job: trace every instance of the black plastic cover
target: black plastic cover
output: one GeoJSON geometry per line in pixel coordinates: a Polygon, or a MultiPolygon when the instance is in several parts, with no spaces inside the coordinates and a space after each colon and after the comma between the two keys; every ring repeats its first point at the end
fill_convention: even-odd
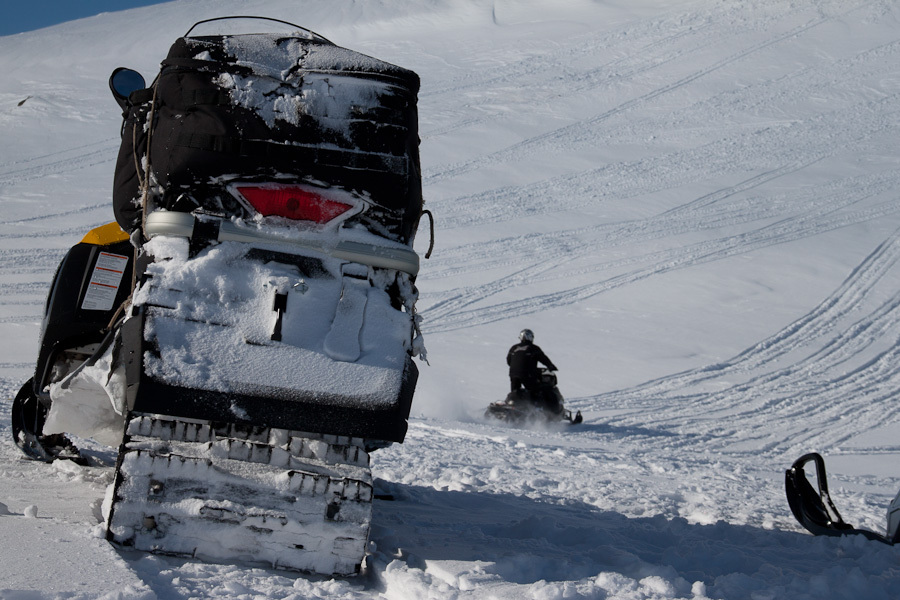
{"type": "Polygon", "coordinates": [[[49,381],[52,368],[58,354],[62,350],[99,342],[104,338],[107,328],[116,311],[130,294],[131,286],[133,255],[134,250],[130,242],[128,240],[104,246],[80,243],[70,249],[58,267],[47,299],[41,331],[41,340],[34,381],[36,394],[40,394],[49,381]],[[127,257],[127,264],[110,310],[89,310],[81,307],[98,259],[103,252],[127,257]]]}
{"type": "Polygon", "coordinates": [[[153,183],[160,185],[163,193],[152,197],[154,204],[170,209],[187,193],[205,209],[234,215],[242,210],[225,188],[230,180],[304,182],[351,191],[368,200],[373,208],[354,218],[370,230],[405,243],[412,240],[422,209],[417,108],[419,77],[413,72],[318,39],[270,34],[247,34],[180,38],[173,44],[155,83],[155,101],[145,93],[135,95],[136,106],[125,114],[126,122],[118,163],[114,193],[117,221],[129,232],[139,225],[141,212],[137,171],[148,145],[153,183]],[[152,105],[153,121],[149,139],[143,126],[152,105]]]}

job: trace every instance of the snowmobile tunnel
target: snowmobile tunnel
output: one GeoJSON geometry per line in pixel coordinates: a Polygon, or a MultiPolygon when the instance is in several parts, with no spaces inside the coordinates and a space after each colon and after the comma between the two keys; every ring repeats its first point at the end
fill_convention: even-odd
{"type": "MultiPolygon", "coordinates": [[[[126,360],[127,380],[139,382],[131,386],[128,396],[133,398],[131,409],[134,413],[169,416],[218,422],[224,419],[250,425],[393,442],[403,442],[408,426],[407,422],[418,377],[418,370],[411,357],[407,356],[403,369],[399,392],[394,402],[387,404],[369,404],[362,398],[350,398],[332,394],[313,394],[294,389],[268,387],[262,384],[245,389],[237,389],[227,392],[186,387],[156,379],[145,372],[143,366],[143,351],[130,352],[126,360]]],[[[134,348],[146,348],[141,339],[143,318],[132,318],[125,322],[122,335],[125,345],[134,348]]]]}
{"type": "MultiPolygon", "coordinates": [[[[267,234],[263,231],[241,227],[229,221],[221,221],[216,236],[217,241],[258,242],[271,242],[292,245],[328,254],[336,258],[378,268],[395,269],[414,276],[418,273],[420,262],[418,254],[414,251],[398,244],[394,246],[386,246],[342,240],[332,247],[316,244],[300,239],[289,239],[273,234],[267,234]]],[[[192,239],[198,219],[193,214],[170,211],[156,211],[148,215],[145,230],[149,238],[159,235],[172,235],[192,239]]]]}

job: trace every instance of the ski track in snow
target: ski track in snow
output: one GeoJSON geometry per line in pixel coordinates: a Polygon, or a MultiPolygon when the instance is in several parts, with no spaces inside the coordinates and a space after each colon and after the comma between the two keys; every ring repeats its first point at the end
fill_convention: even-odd
{"type": "Polygon", "coordinates": [[[764,452],[783,446],[784,442],[769,426],[773,420],[807,419],[810,428],[793,439],[789,451],[798,452],[805,448],[839,448],[840,444],[876,425],[888,425],[900,420],[900,412],[894,400],[900,388],[900,363],[896,336],[900,326],[900,302],[895,296],[878,303],[867,302],[873,292],[900,260],[900,234],[894,234],[860,265],[836,292],[803,318],[728,362],[677,375],[604,398],[618,405],[658,405],[651,416],[641,409],[640,422],[663,426],[675,424],[681,431],[704,429],[710,437],[728,441],[717,443],[711,439],[711,445],[725,451],[732,445],[736,434],[740,433],[740,445],[764,452]],[[734,378],[746,379],[721,391],[683,395],[679,392],[713,381],[727,381],[734,378]],[[707,427],[721,420],[727,414],[728,421],[741,424],[739,433],[733,428],[707,427]],[[658,411],[659,400],[667,396],[675,405],[668,410],[658,411]],[[800,355],[789,362],[781,359],[790,354],[800,355]],[[850,411],[847,402],[849,396],[856,396],[850,411]],[[838,430],[832,425],[843,420],[847,421],[838,430]],[[809,405],[817,407],[814,415],[810,414],[809,405]],[[858,365],[859,357],[867,357],[858,365]]]}
{"type": "Polygon", "coordinates": [[[110,162],[114,163],[119,144],[119,139],[108,139],[101,141],[51,153],[46,155],[13,161],[5,164],[0,163],[0,186],[24,183],[45,178],[51,176],[83,169],[99,165],[106,165],[110,162]]]}
{"type": "MultiPolygon", "coordinates": [[[[581,144],[595,144],[607,134],[596,131],[599,126],[608,131],[607,120],[679,89],[722,68],[750,57],[755,53],[802,35],[810,30],[834,19],[822,16],[797,26],[787,31],[746,46],[724,58],[714,60],[710,64],[590,118],[532,137],[497,152],[479,156],[457,165],[443,166],[436,170],[425,169],[424,182],[432,183],[492,164],[514,162],[526,155],[549,150],[578,149],[581,144]]],[[[701,33],[691,31],[690,43],[697,47],[686,50],[680,48],[674,51],[666,44],[655,42],[629,53],[628,61],[641,61],[638,66],[624,66],[617,61],[576,77],[591,80],[591,85],[586,88],[601,94],[615,86],[625,85],[655,69],[663,70],[676,57],[689,65],[691,56],[703,49],[739,39],[757,27],[747,27],[747,21],[743,21],[733,29],[717,28],[714,40],[709,40],[701,33]],[[596,72],[616,74],[611,81],[593,82],[596,72]]],[[[443,93],[464,96],[466,91],[489,85],[500,85],[524,76],[522,66],[516,65],[510,74],[499,75],[491,80],[478,79],[464,87],[449,88],[443,93]]],[[[532,76],[536,69],[546,72],[565,71],[569,65],[554,61],[535,61],[529,56],[525,61],[529,62],[528,75],[532,76]]],[[[552,83],[542,91],[555,97],[560,94],[553,84],[553,78],[545,75],[542,80],[552,83]]],[[[682,41],[684,34],[668,37],[667,42],[682,41]]],[[[585,91],[576,86],[567,89],[568,94],[585,91]]],[[[532,102],[546,102],[550,98],[529,97],[532,102]]],[[[586,46],[592,48],[603,44],[589,40],[586,46]]],[[[851,60],[849,65],[839,64],[839,68],[853,66],[857,61],[851,60]]],[[[883,49],[875,48],[866,53],[880,53],[883,49]]],[[[898,43],[894,42],[887,47],[895,51],[898,43]]],[[[650,35],[657,34],[656,26],[650,30],[650,35]]],[[[429,94],[423,94],[426,104],[429,99],[429,94]]],[[[766,23],[756,25],[765,30],[766,23]]],[[[792,83],[790,79],[780,84],[792,83]]],[[[769,22],[770,27],[777,18],[769,22]]]]}
{"type": "MultiPolygon", "coordinates": [[[[439,225],[452,229],[486,223],[502,224],[521,216],[569,210],[603,202],[607,197],[639,199],[657,190],[676,188],[696,177],[695,165],[703,165],[706,176],[751,169],[754,164],[781,162],[780,166],[641,221],[595,225],[588,228],[534,233],[521,240],[503,238],[443,251],[427,267],[431,279],[512,265],[516,270],[486,285],[444,290],[434,304],[422,308],[428,332],[446,331],[517,316],[581,300],[594,294],[679,266],[688,267],[708,260],[820,233],[826,229],[877,218],[895,211],[893,200],[880,207],[822,218],[814,223],[803,210],[827,212],[850,207],[869,196],[890,191],[897,181],[897,172],[827,183],[836,190],[815,190],[828,195],[829,202],[810,196],[801,204],[793,193],[790,198],[748,197],[747,191],[815,164],[838,153],[863,151],[873,136],[898,131],[897,115],[883,109],[896,101],[896,94],[816,115],[806,121],[786,120],[738,130],[738,137],[720,138],[706,144],[624,164],[620,163],[527,185],[490,190],[478,195],[433,202],[439,225]],[[658,264],[600,283],[500,305],[483,305],[484,300],[510,288],[528,284],[549,272],[564,280],[572,274],[558,268],[583,255],[603,255],[603,250],[630,243],[637,246],[649,240],[671,237],[706,226],[722,228],[727,210],[749,227],[762,222],[763,228],[721,240],[721,248],[678,248],[660,255],[658,264]],[[780,217],[797,221],[781,225],[781,231],[768,227],[766,220],[780,217]],[[523,246],[537,249],[531,263],[522,262],[523,246]],[[796,138],[816,141],[797,149],[796,138]],[[577,199],[558,206],[565,194],[577,199]]],[[[749,104],[776,100],[789,105],[809,95],[835,78],[835,69],[848,77],[871,76],[885,58],[895,56],[900,48],[895,41],[815,69],[801,68],[799,72],[762,84],[763,92],[750,85],[743,93],[731,91],[687,105],[677,122],[662,124],[654,120],[637,121],[642,131],[652,132],[695,124],[713,114],[722,119],[736,118],[735,110],[746,111],[749,104]]],[[[510,164],[522,159],[523,146],[537,152],[558,152],[557,138],[578,147],[579,138],[592,145],[610,133],[592,134],[596,117],[521,142],[499,152],[470,159],[464,168],[481,169],[495,160],[510,164]]],[[[650,101],[668,91],[769,46],[800,35],[828,20],[821,18],[746,48],[674,84],[665,85],[627,104],[650,101]]],[[[473,88],[522,76],[523,65],[513,65],[511,75],[475,80],[473,88]]],[[[559,63],[529,60],[530,69],[561,70],[559,63]]],[[[649,48],[670,57],[674,51],[656,44],[649,48]]],[[[650,64],[657,61],[651,53],[634,53],[650,64]]],[[[465,97],[465,89],[450,86],[447,91],[465,97]]],[[[458,166],[447,170],[460,175],[458,166]]],[[[704,38],[700,46],[713,44],[704,38]]],[[[615,266],[600,264],[598,270],[615,266]]],[[[625,125],[634,130],[633,120],[625,125]]]]}
{"type": "MultiPolygon", "coordinates": [[[[721,359],[697,358],[689,369],[646,364],[643,382],[608,391],[594,390],[566,400],[586,417],[581,427],[516,430],[484,422],[470,411],[450,419],[427,391],[444,388],[465,398],[472,377],[451,361],[424,368],[407,442],[373,454],[377,500],[367,574],[343,580],[118,551],[96,538],[96,504],[111,479],[114,451],[83,441],[98,467],[26,462],[9,441],[9,402],[0,403],[0,500],[14,514],[0,516],[0,527],[26,523],[25,506],[38,504],[46,517],[30,535],[78,545],[107,572],[107,589],[75,589],[67,582],[11,588],[0,579],[0,595],[15,600],[35,598],[435,598],[570,598],[887,599],[897,596],[900,550],[851,538],[812,538],[792,519],[783,496],[783,471],[798,455],[815,449],[836,457],[881,456],[880,471],[866,464],[833,471],[832,495],[852,523],[881,531],[884,509],[900,482],[900,441],[900,161],[895,150],[900,128],[900,15],[891,1],[659,3],[654,11],[604,13],[591,3],[563,2],[579,19],[547,21],[548,4],[498,2],[448,6],[448,25],[412,15],[381,26],[398,28],[392,42],[369,41],[388,60],[419,70],[423,176],[428,207],[436,214],[437,244],[418,281],[426,342],[447,356],[503,363],[471,341],[534,320],[545,327],[587,314],[599,304],[617,314],[630,312],[629,299],[648,293],[661,311],[680,282],[701,273],[711,282],[745,258],[769,254],[818,266],[803,253],[820,251],[827,291],[775,326],[752,311],[732,311],[759,335],[721,359]]],[[[90,228],[112,218],[109,204],[92,191],[110,188],[118,140],[96,133],[96,119],[117,120],[118,110],[110,99],[97,116],[56,114],[53,107],[78,107],[80,84],[54,86],[16,81],[0,85],[0,131],[20,136],[58,124],[68,133],[53,152],[0,148],[0,232],[0,330],[10,339],[0,358],[0,389],[10,399],[31,374],[46,290],[64,251],[90,228]],[[34,113],[12,110],[24,94],[12,84],[41,89],[34,113]]],[[[721,342],[700,315],[691,315],[699,340],[721,342]]],[[[571,354],[596,352],[590,330],[572,342],[571,354]]],[[[51,570],[39,548],[23,551],[30,569],[51,570]]],[[[761,266],[746,277],[777,286],[761,266]]],[[[779,282],[779,289],[802,296],[802,283],[779,282]]],[[[570,381],[591,376],[563,371],[562,392],[570,381]]],[[[645,334],[662,325],[650,308],[645,334]]],[[[367,28],[348,25],[365,48],[367,28]]]]}

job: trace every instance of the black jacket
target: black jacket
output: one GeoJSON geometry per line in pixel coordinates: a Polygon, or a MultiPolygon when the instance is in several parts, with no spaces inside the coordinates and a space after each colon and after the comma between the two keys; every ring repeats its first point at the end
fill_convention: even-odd
{"type": "Polygon", "coordinates": [[[558,370],[540,348],[540,347],[532,343],[523,341],[511,347],[507,356],[507,362],[509,366],[509,376],[527,380],[537,378],[538,372],[537,362],[539,362],[543,364],[551,370],[558,370]]]}

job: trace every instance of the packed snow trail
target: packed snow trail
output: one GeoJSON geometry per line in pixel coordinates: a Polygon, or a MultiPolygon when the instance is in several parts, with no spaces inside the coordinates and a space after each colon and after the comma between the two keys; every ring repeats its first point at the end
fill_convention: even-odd
{"type": "Polygon", "coordinates": [[[842,443],[875,428],[887,426],[900,420],[900,411],[893,400],[900,391],[900,360],[897,337],[900,330],[900,303],[893,291],[900,276],[900,232],[893,234],[866,259],[836,291],[809,314],[731,360],[665,378],[603,397],[605,401],[620,407],[640,407],[640,423],[676,427],[681,431],[702,429],[710,438],[710,444],[724,452],[742,447],[754,453],[776,449],[802,454],[804,448],[839,449],[842,443]],[[808,429],[788,440],[771,423],[803,421],[808,429]],[[671,398],[670,410],[660,410],[661,398],[671,398]],[[710,425],[720,420],[733,424],[725,428],[710,425]],[[722,390],[722,382],[730,383],[722,390]]]}

